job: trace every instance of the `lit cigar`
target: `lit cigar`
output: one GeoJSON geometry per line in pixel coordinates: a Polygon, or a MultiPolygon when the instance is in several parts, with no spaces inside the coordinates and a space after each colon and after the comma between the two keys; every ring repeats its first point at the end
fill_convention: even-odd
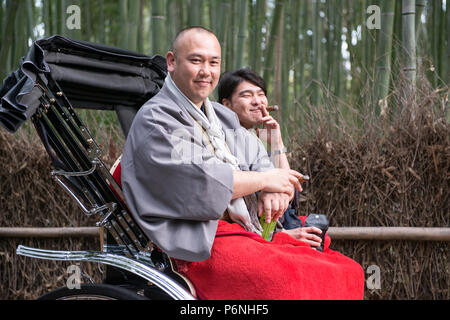
{"type": "Polygon", "coordinates": [[[279,109],[278,105],[272,105],[274,106],[269,106],[265,109],[269,112],[274,111],[278,111],[279,109]]]}
{"type": "Polygon", "coordinates": [[[305,175],[301,175],[301,176],[302,177],[298,178],[299,182],[303,183],[309,180],[310,179],[309,176],[305,175]]]}

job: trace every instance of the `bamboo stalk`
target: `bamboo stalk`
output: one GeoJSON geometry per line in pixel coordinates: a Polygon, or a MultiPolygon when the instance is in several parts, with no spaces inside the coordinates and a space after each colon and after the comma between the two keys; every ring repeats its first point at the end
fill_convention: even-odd
{"type": "Polygon", "coordinates": [[[151,54],[159,54],[164,56],[167,50],[165,39],[165,24],[166,16],[164,2],[163,0],[156,0],[151,2],[151,10],[152,14],[151,23],[151,54]]]}
{"type": "Polygon", "coordinates": [[[144,0],[139,0],[139,11],[138,15],[137,36],[137,48],[136,50],[141,53],[145,53],[144,46],[144,32],[145,28],[144,17],[144,8],[145,8],[144,4],[144,0]]]}
{"type": "Polygon", "coordinates": [[[225,41],[226,45],[226,49],[222,51],[222,57],[225,57],[225,66],[226,70],[231,70],[235,65],[235,52],[236,44],[237,24],[236,20],[238,15],[237,11],[238,7],[237,0],[230,0],[230,13],[227,18],[228,22],[228,26],[227,28],[225,41]]]}
{"type": "Polygon", "coordinates": [[[83,22],[83,26],[84,26],[81,31],[84,31],[84,36],[81,38],[86,40],[87,41],[93,41],[92,36],[92,26],[91,11],[92,0],[85,0],[81,3],[83,4],[82,9],[82,13],[84,21],[83,22]]]}
{"type": "Polygon", "coordinates": [[[369,39],[370,37],[366,23],[366,9],[368,6],[367,0],[362,0],[360,4],[359,13],[360,11],[361,31],[361,40],[359,43],[359,48],[360,58],[359,62],[361,69],[361,81],[364,86],[368,77],[367,70],[368,63],[369,39]]]}
{"type": "MultiPolygon", "coordinates": [[[[225,1],[222,1],[218,6],[222,12],[217,15],[219,16],[218,33],[217,32],[218,39],[221,45],[222,57],[226,57],[227,50],[229,50],[228,45],[227,36],[228,38],[230,32],[229,27],[231,11],[231,4],[229,0],[225,1]]],[[[224,71],[228,69],[229,61],[222,59],[221,71],[224,71]]]]}
{"type": "Polygon", "coordinates": [[[5,14],[6,12],[4,24],[5,27],[1,35],[1,41],[2,45],[0,47],[0,79],[3,79],[6,75],[8,71],[9,67],[7,62],[8,60],[8,56],[12,46],[11,46],[13,38],[14,23],[18,9],[19,5],[19,1],[7,1],[6,5],[5,14]]]}
{"type": "Polygon", "coordinates": [[[55,13],[56,16],[58,16],[58,25],[60,32],[60,34],[66,37],[71,37],[70,30],[67,29],[66,22],[64,18],[66,15],[67,4],[69,0],[58,0],[57,3],[58,5],[57,10],[55,13]]]}
{"type": "MultiPolygon", "coordinates": [[[[27,0],[26,11],[27,9],[27,19],[26,23],[27,27],[27,34],[30,39],[34,41],[35,39],[33,30],[34,30],[35,23],[34,14],[34,1],[32,0],[27,0]]],[[[27,38],[25,44],[27,48],[28,46],[28,40],[27,38]]]]}
{"type": "Polygon", "coordinates": [[[438,68],[439,63],[438,59],[439,51],[439,36],[440,32],[439,27],[439,11],[438,7],[441,1],[435,0],[433,1],[428,1],[428,5],[431,6],[431,10],[432,14],[431,19],[431,24],[430,22],[431,29],[429,33],[430,38],[428,39],[431,43],[431,52],[432,62],[434,66],[434,72],[432,72],[432,80],[433,86],[437,86],[438,81],[437,80],[437,74],[439,73],[438,68]]]}
{"type": "MultiPolygon", "coordinates": [[[[316,82],[320,81],[320,73],[322,69],[321,62],[321,32],[320,13],[319,15],[320,9],[320,0],[313,0],[313,15],[314,19],[313,28],[313,65],[312,80],[316,82]]],[[[320,100],[320,96],[319,85],[318,83],[313,83],[312,93],[312,97],[311,102],[315,105],[319,104],[320,100]]]]}
{"type": "Polygon", "coordinates": [[[119,4],[120,6],[120,26],[121,26],[119,34],[119,46],[123,48],[127,48],[128,44],[128,22],[127,24],[128,18],[128,0],[120,0],[119,4]]]}
{"type": "Polygon", "coordinates": [[[128,15],[127,19],[128,27],[128,35],[127,39],[128,41],[127,48],[133,51],[137,51],[138,43],[138,29],[140,26],[138,25],[139,21],[139,17],[141,10],[140,5],[140,1],[138,0],[132,0],[130,3],[128,15]]]}
{"type": "Polygon", "coordinates": [[[416,0],[416,7],[415,24],[416,38],[416,42],[418,41],[420,34],[421,27],[420,27],[422,23],[421,22],[421,18],[425,5],[425,0],[416,0]]]}
{"type": "Polygon", "coordinates": [[[291,50],[290,54],[292,57],[291,66],[293,70],[292,94],[291,107],[291,114],[294,120],[295,127],[299,125],[299,114],[298,110],[299,102],[300,98],[299,91],[301,81],[300,66],[305,62],[300,59],[301,55],[298,54],[300,41],[299,37],[301,33],[301,24],[300,22],[302,2],[299,2],[294,0],[291,5],[291,19],[290,44],[291,50]]]}
{"type": "Polygon", "coordinates": [[[306,93],[305,89],[306,79],[305,71],[306,71],[305,65],[309,62],[310,38],[307,31],[309,26],[309,22],[310,16],[309,12],[310,8],[310,0],[302,2],[301,10],[299,13],[299,18],[302,23],[300,23],[301,29],[299,32],[303,37],[295,54],[300,57],[299,84],[299,100],[303,108],[302,112],[299,112],[299,116],[300,126],[302,126],[304,119],[303,115],[304,113],[308,114],[307,106],[306,101],[306,93]]]}
{"type": "Polygon", "coordinates": [[[180,30],[180,27],[176,25],[179,23],[178,14],[179,14],[177,10],[178,8],[178,4],[173,0],[168,0],[166,5],[167,19],[167,41],[171,41],[175,38],[175,34],[180,30]]]}
{"type": "MultiPolygon", "coordinates": [[[[402,46],[401,42],[402,36],[401,37],[402,29],[402,18],[401,14],[402,10],[402,2],[395,0],[395,7],[394,11],[396,14],[394,17],[394,28],[392,42],[393,40],[392,56],[391,60],[393,64],[398,65],[401,59],[402,55],[402,46]]],[[[394,81],[398,78],[398,72],[391,74],[394,81]]]]}
{"type": "MultiPolygon", "coordinates": [[[[437,58],[438,56],[438,71],[439,81],[438,85],[440,86],[444,84],[443,82],[447,75],[447,68],[448,60],[446,60],[446,43],[445,45],[446,37],[446,32],[448,35],[448,31],[445,25],[445,13],[443,9],[443,1],[439,0],[438,3],[439,28],[440,32],[439,31],[438,53],[437,58]]],[[[447,12],[448,10],[449,1],[447,1],[447,12]]]]}
{"type": "Polygon", "coordinates": [[[389,91],[389,85],[391,72],[392,42],[394,21],[395,15],[394,16],[395,0],[385,0],[382,4],[381,29],[379,31],[380,33],[378,39],[377,50],[376,69],[375,92],[376,102],[375,106],[377,115],[380,111],[378,105],[379,101],[387,96],[389,91]]]}
{"type": "Polygon", "coordinates": [[[334,94],[338,97],[342,97],[342,89],[345,87],[341,84],[342,72],[342,55],[341,51],[342,47],[342,38],[341,40],[342,32],[342,18],[339,12],[340,5],[338,4],[338,0],[334,0],[333,5],[336,15],[336,23],[334,29],[334,37],[336,48],[335,47],[336,58],[335,62],[336,66],[335,71],[335,80],[334,78],[335,85],[335,89],[334,94]]]}
{"type": "Polygon", "coordinates": [[[52,13],[51,6],[51,0],[44,0],[43,3],[43,14],[44,30],[44,35],[47,36],[53,34],[53,26],[51,22],[51,11],[52,13]]]}
{"type": "Polygon", "coordinates": [[[289,77],[290,73],[290,69],[292,65],[293,57],[290,53],[292,46],[290,42],[291,36],[292,21],[291,17],[292,9],[292,1],[288,1],[283,12],[283,16],[280,28],[281,33],[280,42],[280,48],[282,49],[280,54],[281,72],[281,117],[281,131],[283,137],[288,137],[288,132],[290,132],[290,116],[292,113],[292,101],[289,88],[290,84],[289,77]]]}
{"type": "Polygon", "coordinates": [[[203,6],[203,1],[201,0],[190,0],[190,2],[188,14],[188,22],[190,26],[199,26],[203,25],[203,16],[202,12],[203,6]]]}
{"type": "Polygon", "coordinates": [[[299,51],[298,47],[299,39],[299,28],[300,21],[298,21],[301,4],[295,0],[291,0],[288,15],[289,13],[289,28],[285,38],[288,43],[289,48],[288,53],[289,64],[287,69],[288,71],[287,79],[288,83],[288,96],[290,127],[288,134],[292,133],[294,128],[298,126],[297,100],[298,96],[298,66],[301,62],[297,53],[299,51]]]}
{"type": "Polygon", "coordinates": [[[247,38],[247,21],[248,1],[241,1],[239,8],[239,28],[238,32],[235,59],[235,69],[241,68],[245,64],[244,61],[245,50],[246,46],[245,46],[247,38]]]}
{"type": "Polygon", "coordinates": [[[105,11],[104,4],[104,0],[99,0],[99,11],[98,26],[97,30],[96,35],[98,35],[98,41],[102,42],[100,43],[105,43],[105,24],[104,9],[105,11]]]}
{"type": "Polygon", "coordinates": [[[263,38],[262,37],[262,28],[264,24],[266,15],[266,5],[265,0],[256,0],[255,17],[255,28],[254,54],[251,59],[255,60],[254,61],[253,68],[257,73],[261,74],[262,70],[261,69],[262,60],[261,62],[262,52],[261,43],[263,38]]]}
{"type": "Polygon", "coordinates": [[[412,93],[415,82],[416,76],[416,53],[415,30],[415,0],[403,0],[402,5],[402,44],[404,56],[404,73],[406,78],[410,83],[410,87],[412,93]]]}
{"type": "Polygon", "coordinates": [[[264,76],[263,77],[268,85],[272,87],[271,84],[272,75],[274,74],[274,62],[275,48],[278,38],[280,21],[283,8],[283,1],[277,0],[275,4],[275,8],[273,12],[273,16],[270,29],[270,33],[267,45],[265,49],[265,54],[263,72],[264,76]]]}
{"type": "Polygon", "coordinates": [[[450,3],[448,2],[447,1],[446,14],[446,26],[445,30],[447,30],[446,35],[447,33],[447,43],[446,45],[447,49],[447,53],[446,64],[447,62],[446,76],[445,80],[447,84],[450,84],[450,38],[450,32],[448,32],[448,30],[450,27],[450,3]]]}
{"type": "MultiPolygon", "coordinates": [[[[4,25],[3,27],[4,19],[4,2],[2,1],[0,1],[0,29],[3,30],[4,30],[4,25]]],[[[2,36],[0,33],[0,37],[2,36]]]]}
{"type": "Polygon", "coordinates": [[[62,8],[62,0],[53,1],[49,0],[48,0],[51,7],[51,11],[50,20],[52,22],[53,28],[53,32],[60,35],[64,35],[63,31],[66,28],[62,28],[61,18],[66,15],[63,15],[62,8]]]}
{"type": "Polygon", "coordinates": [[[19,65],[20,57],[25,53],[24,38],[25,34],[25,30],[24,26],[26,11],[25,12],[26,3],[21,1],[18,8],[16,16],[16,20],[14,22],[14,33],[13,44],[11,48],[11,55],[10,59],[11,59],[12,67],[19,65]]]}

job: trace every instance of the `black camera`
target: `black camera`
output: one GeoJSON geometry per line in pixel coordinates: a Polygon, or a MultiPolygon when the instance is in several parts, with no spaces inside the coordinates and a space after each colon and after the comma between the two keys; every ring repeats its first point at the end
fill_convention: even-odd
{"type": "Polygon", "coordinates": [[[323,252],[324,247],[325,235],[328,229],[329,223],[327,218],[325,214],[310,213],[305,221],[304,227],[315,227],[321,230],[322,232],[319,236],[322,240],[320,246],[316,247],[315,248],[320,251],[323,252]]]}

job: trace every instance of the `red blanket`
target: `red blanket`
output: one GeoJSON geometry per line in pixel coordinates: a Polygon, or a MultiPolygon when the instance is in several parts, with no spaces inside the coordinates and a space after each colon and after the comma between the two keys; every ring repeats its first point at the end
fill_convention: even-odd
{"type": "MultiPolygon", "coordinates": [[[[324,252],[320,252],[303,242],[299,241],[284,233],[275,233],[272,242],[266,241],[261,237],[253,233],[246,232],[241,226],[235,223],[231,224],[220,219],[210,258],[200,262],[177,261],[178,271],[188,277],[194,285],[199,299],[215,300],[219,299],[272,300],[281,299],[285,300],[308,299],[320,300],[339,299],[363,299],[364,287],[364,273],[362,267],[353,260],[329,248],[330,238],[326,236],[324,252]]],[[[301,217],[303,221],[307,217],[301,217]]]]}

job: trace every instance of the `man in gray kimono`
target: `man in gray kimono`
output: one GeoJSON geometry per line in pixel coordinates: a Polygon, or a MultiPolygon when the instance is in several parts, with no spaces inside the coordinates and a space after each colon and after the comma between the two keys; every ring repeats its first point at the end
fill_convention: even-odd
{"type": "Polygon", "coordinates": [[[267,222],[280,216],[271,214],[271,206],[282,207],[279,194],[287,194],[291,199],[295,188],[302,190],[299,181],[301,174],[293,170],[274,168],[264,148],[258,140],[240,125],[235,113],[220,105],[209,101],[208,97],[216,86],[220,75],[221,51],[220,44],[213,33],[201,27],[183,29],[177,36],[170,51],[166,55],[169,74],[162,89],[139,110],[129,131],[121,162],[123,191],[130,210],[137,222],[153,242],[171,257],[189,261],[200,261],[209,258],[219,219],[225,214],[233,221],[239,223],[248,231],[261,233],[257,215],[265,212],[267,222]],[[260,192],[257,200],[255,192],[260,192]]]}

